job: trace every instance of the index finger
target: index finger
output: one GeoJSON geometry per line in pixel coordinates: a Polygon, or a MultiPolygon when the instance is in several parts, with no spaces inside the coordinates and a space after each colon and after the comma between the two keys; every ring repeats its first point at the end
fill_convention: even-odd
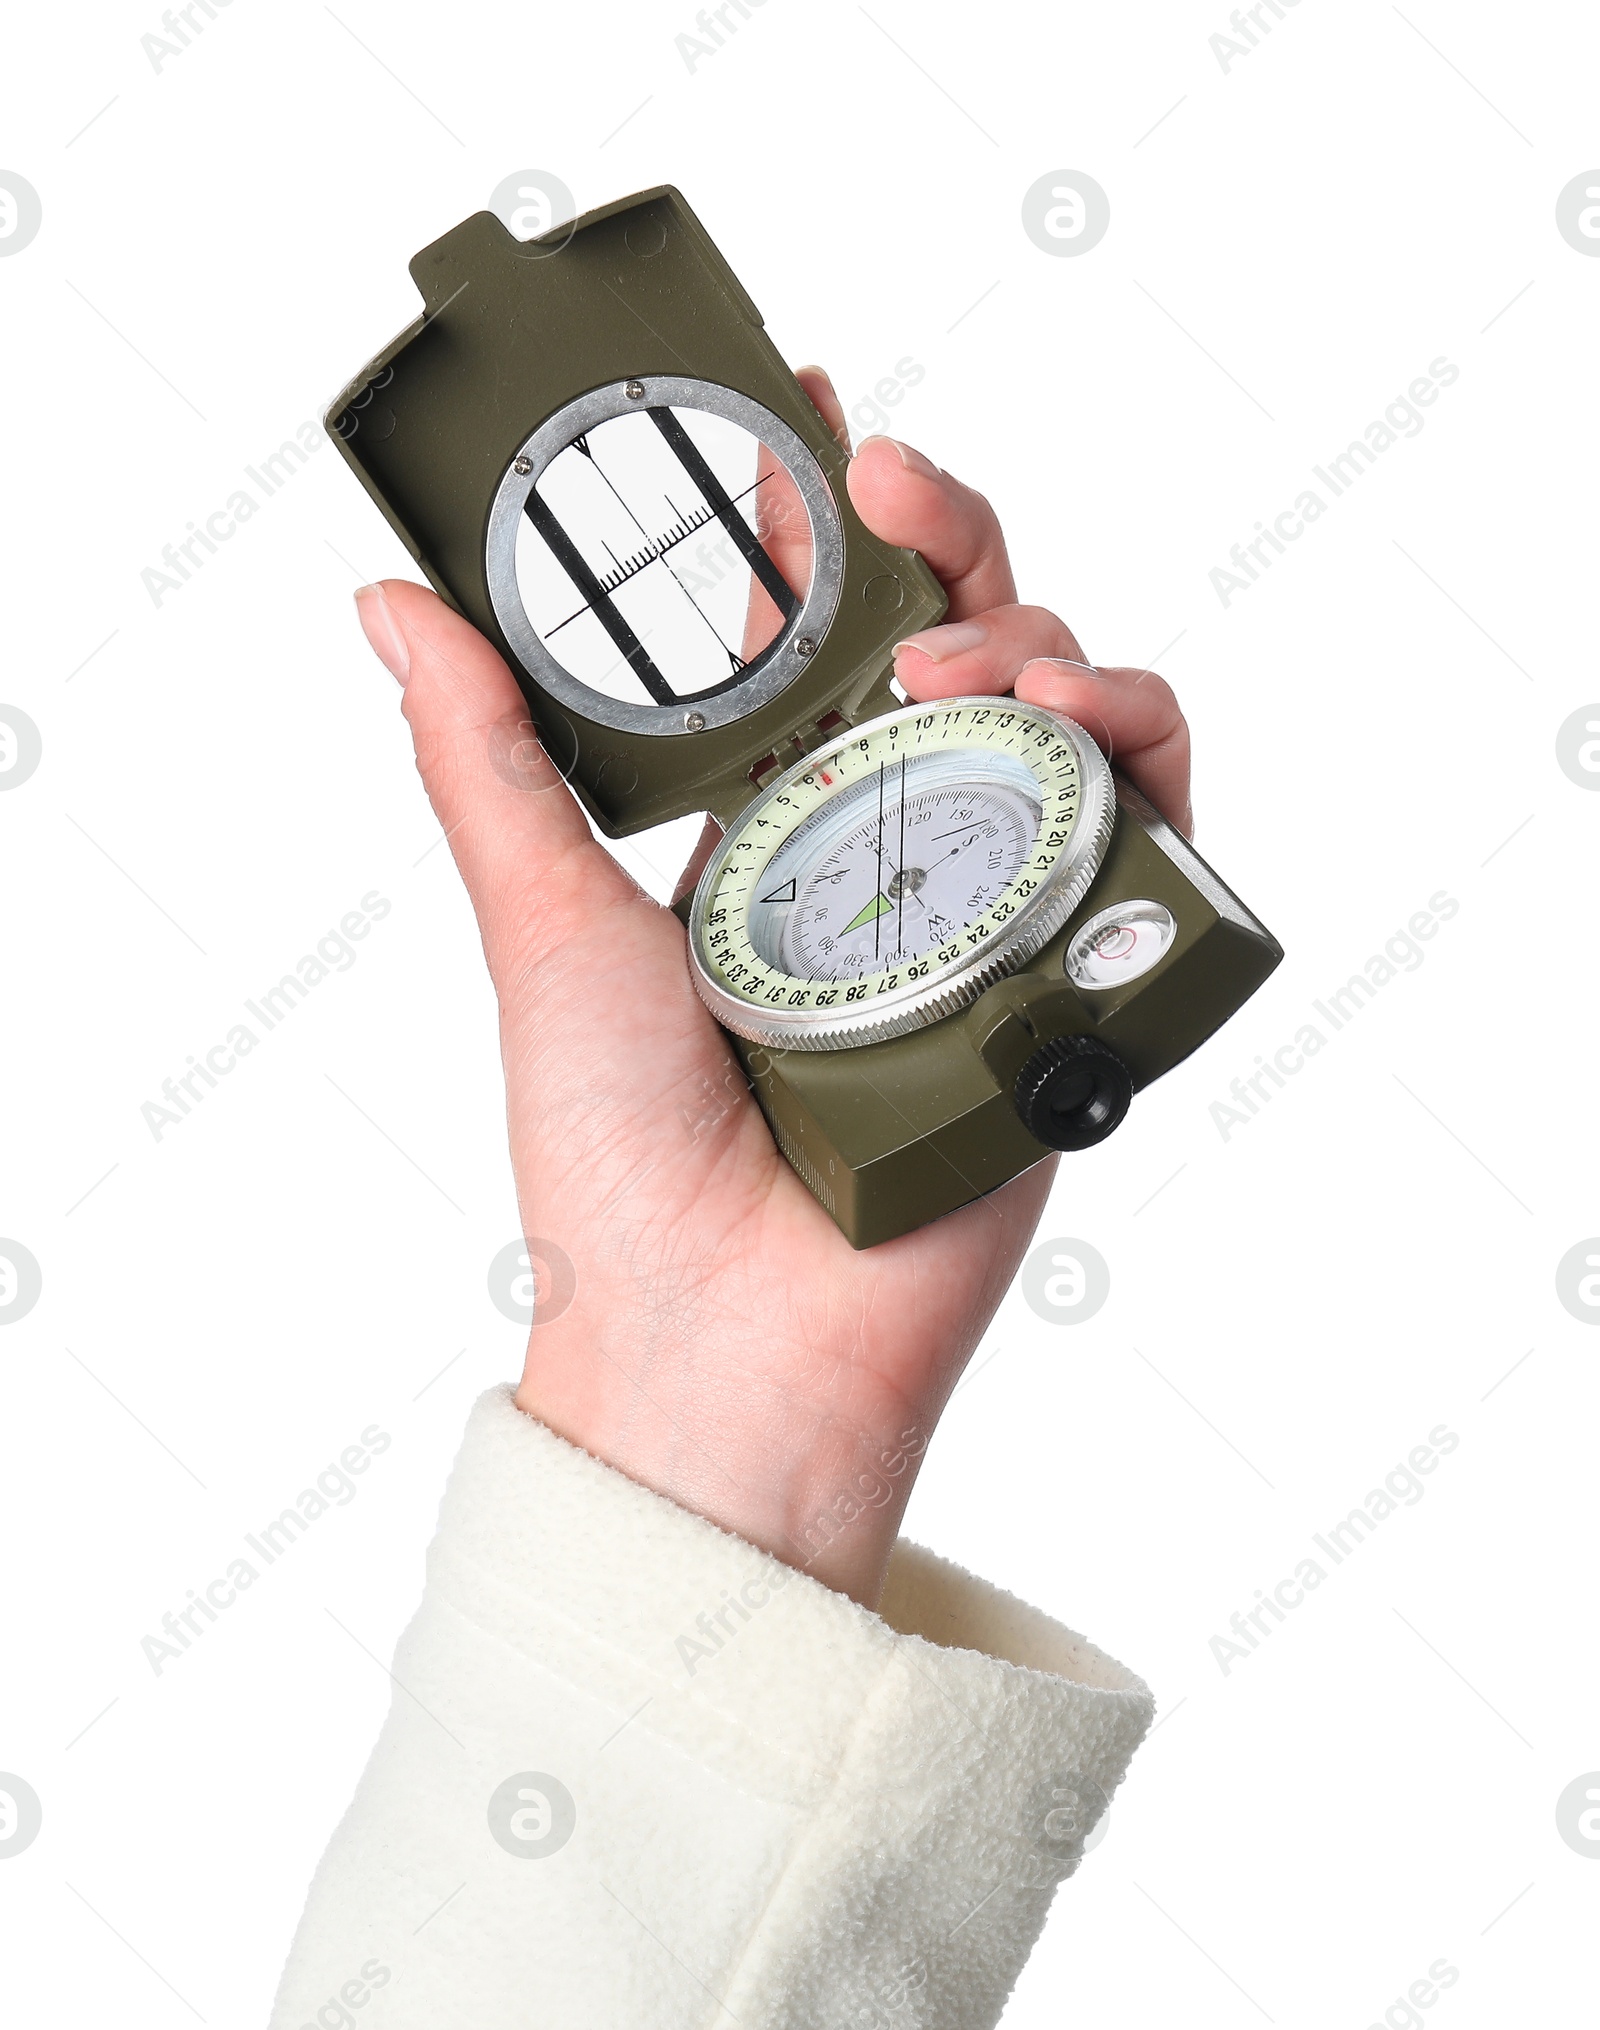
{"type": "Polygon", "coordinates": [[[868,529],[882,540],[918,551],[940,579],[949,599],[948,618],[955,620],[1016,602],[1016,588],[997,515],[984,496],[938,468],[918,450],[887,437],[864,440],[848,470],[847,481],[852,502],[868,529]]]}

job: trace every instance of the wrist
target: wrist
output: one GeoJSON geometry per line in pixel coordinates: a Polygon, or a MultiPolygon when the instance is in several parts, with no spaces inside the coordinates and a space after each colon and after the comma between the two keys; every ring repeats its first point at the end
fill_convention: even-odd
{"type": "Polygon", "coordinates": [[[515,1399],[520,1409],[605,1464],[869,1608],[876,1607],[907,1499],[927,1443],[927,1426],[906,1404],[892,1404],[863,1430],[790,1401],[765,1401],[766,1391],[735,1390],[725,1372],[709,1405],[691,1375],[667,1362],[635,1356],[642,1387],[608,1359],[562,1357],[563,1350],[536,1333],[515,1399]]]}

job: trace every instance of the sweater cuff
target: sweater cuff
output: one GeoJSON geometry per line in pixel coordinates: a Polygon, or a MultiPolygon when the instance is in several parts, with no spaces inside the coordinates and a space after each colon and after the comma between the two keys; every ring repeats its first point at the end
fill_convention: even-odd
{"type": "Polygon", "coordinates": [[[372,2029],[650,2029],[737,2021],[777,2029],[980,2030],[994,2023],[1062,1881],[1153,1716],[1149,1691],[1127,1670],[1048,1617],[911,1544],[897,1546],[876,1615],[597,1461],[516,1409],[509,1389],[493,1389],[475,1405],[444,1502],[423,1602],[395,1657],[395,1698],[379,1744],[314,1882],[273,2018],[273,2030],[297,2030],[346,1987],[374,2002],[372,2029]]]}

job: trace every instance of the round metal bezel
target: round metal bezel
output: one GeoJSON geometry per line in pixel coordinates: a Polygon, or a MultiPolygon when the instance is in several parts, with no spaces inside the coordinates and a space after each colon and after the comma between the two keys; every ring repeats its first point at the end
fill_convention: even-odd
{"type": "Polygon", "coordinates": [[[807,668],[837,610],[844,576],[844,536],[837,505],[819,462],[797,433],[772,412],[742,392],[694,377],[650,376],[614,382],[595,389],[555,410],[514,452],[494,496],[487,525],[485,559],[487,589],[496,618],[517,659],[540,688],[576,715],[628,735],[685,736],[738,722],[777,697],[807,668]],[[804,599],[785,627],[745,674],[725,685],[666,704],[634,704],[605,697],[571,674],[547,649],[527,615],[516,573],[516,547],[527,498],[549,463],[577,437],[609,420],[652,407],[687,408],[717,415],[741,427],[769,449],[789,472],[807,512],[812,546],[811,581],[804,599]],[[643,387],[642,395],[629,396],[628,386],[643,387]],[[797,646],[803,639],[812,645],[806,654],[797,646]]]}
{"type": "Polygon", "coordinates": [[[792,1010],[759,1007],[722,986],[701,954],[707,912],[726,861],[721,848],[706,865],[697,884],[689,920],[688,948],[691,976],[704,1003],[722,1026],[759,1045],[812,1052],[861,1046],[922,1028],[972,1003],[987,987],[1025,963],[1063,927],[1092,883],[1112,834],[1117,803],[1111,770],[1091,736],[1073,720],[1044,708],[992,696],[950,698],[911,705],[850,729],[798,761],[741,811],[726,836],[738,836],[795,782],[821,768],[849,746],[898,722],[913,721],[930,711],[966,707],[1013,710],[1053,729],[1073,746],[1080,774],[1080,803],[1072,834],[1060,855],[1008,922],[969,954],[958,957],[915,984],[851,1008],[792,1010]]]}

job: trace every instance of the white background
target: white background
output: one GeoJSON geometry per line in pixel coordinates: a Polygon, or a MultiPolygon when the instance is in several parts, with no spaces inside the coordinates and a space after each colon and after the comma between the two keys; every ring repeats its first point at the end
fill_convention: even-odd
{"type": "MultiPolygon", "coordinates": [[[[490,993],[467,904],[415,776],[393,686],[357,635],[351,590],[408,562],[330,446],[158,606],[140,578],[415,312],[407,259],[524,167],[559,175],[583,207],[669,180],[697,207],[793,361],[824,361],[851,405],[910,355],[926,375],[884,421],[991,495],[1010,534],[1023,597],[1057,606],[1099,660],[1156,663],[1180,688],[1196,733],[1198,843],[1288,949],[1269,986],[1100,1151],[1066,1162],[1041,1235],[1089,1241],[1112,1267],[1104,1310],[1064,1329],[1007,1300],[915,1491],[909,1532],[1083,1629],[1150,1679],[1164,1715],[1025,1974],[1006,2023],[1369,2026],[1441,1956],[1460,1972],[1423,2019],[1446,2030],[1567,2020],[1588,1991],[1597,1866],[1557,1836],[1556,1797],[1599,1762],[1592,1565],[1599,1336],[1557,1302],[1556,1261],[1600,1227],[1594,1184],[1594,858],[1600,801],[1557,768],[1557,727],[1600,694],[1593,629],[1596,261],[1557,234],[1557,192],[1600,159],[1592,108],[1600,26],[1584,7],[1301,0],[1224,71],[1217,5],[968,8],[769,0],[690,70],[688,3],[572,8],[236,0],[155,70],[153,5],[27,9],[8,25],[0,163],[40,191],[43,229],[1,268],[6,652],[0,694],[42,729],[42,765],[0,802],[7,992],[1,1229],[43,1264],[43,1298],[0,1334],[6,1664],[0,1759],[43,1798],[41,1837],[0,1869],[0,2006],[19,2023],[261,2024],[309,1875],[376,1733],[447,1465],[475,1393],[518,1370],[521,1333],[489,1306],[485,1267],[516,1231],[490,993]],[[159,1678],[139,1643],[371,1423],[394,1440],[358,1487],[159,1678]],[[358,953],[159,1143],[139,1110],[370,890],[393,903],[358,953]],[[1224,1675],[1209,1643],[1441,1422],[1460,1446],[1270,1639],[1224,1675]],[[1224,607],[1208,575],[1441,356],[1460,378],[1259,581],[1224,607]],[[1209,1109],[1440,889],[1460,912],[1256,1117],[1223,1138],[1209,1109]],[[1110,194],[1111,229],[1091,253],[1058,259],[1022,232],[1023,192],[1060,168],[1091,174],[1110,194]]],[[[685,848],[678,834],[618,849],[658,889],[685,848]]]]}

